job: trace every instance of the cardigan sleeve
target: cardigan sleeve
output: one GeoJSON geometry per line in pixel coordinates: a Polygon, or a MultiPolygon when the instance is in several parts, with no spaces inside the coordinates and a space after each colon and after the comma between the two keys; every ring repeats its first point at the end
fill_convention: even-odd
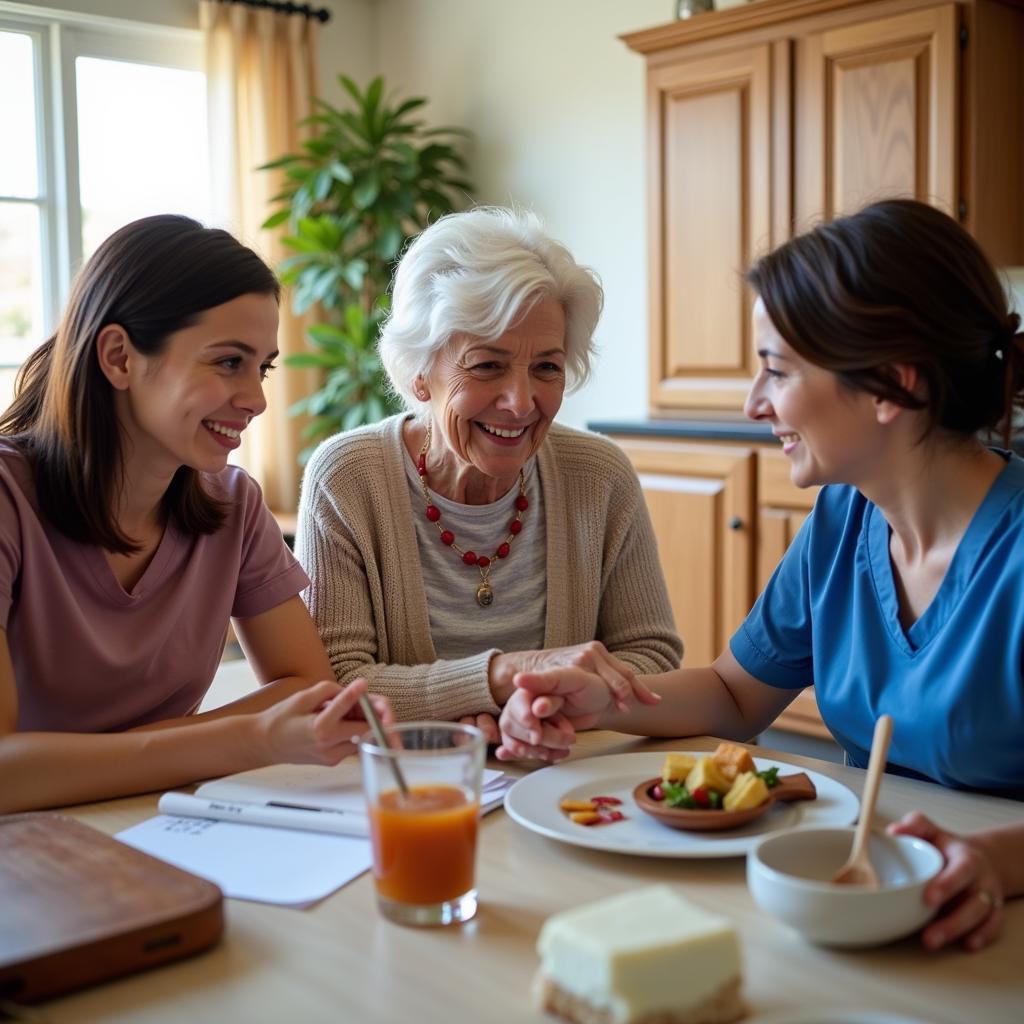
{"type": "MultiPolygon", "coordinates": [[[[389,635],[401,630],[413,631],[401,571],[384,572],[383,564],[399,565],[399,557],[386,527],[396,513],[388,505],[383,467],[378,462],[373,473],[361,474],[357,465],[315,456],[307,468],[300,508],[296,553],[312,582],[305,596],[339,683],[345,684],[358,677],[366,678],[372,691],[389,697],[398,719],[448,720],[471,714],[500,712],[489,687],[489,664],[497,649],[488,649],[470,657],[413,664],[394,664],[389,635]],[[361,481],[370,511],[358,515],[359,505],[343,502],[342,487],[356,487],[355,480],[361,481]],[[381,493],[370,493],[376,485],[381,493]]],[[[432,651],[427,623],[418,647],[432,651]]],[[[413,639],[407,635],[404,642],[411,648],[413,639]]]]}
{"type": "Polygon", "coordinates": [[[678,633],[659,558],[656,538],[638,478],[624,454],[615,448],[615,463],[608,469],[616,481],[614,497],[609,506],[605,540],[606,552],[598,617],[598,637],[608,649],[642,675],[664,672],[679,667],[683,653],[683,643],[678,633]]]}

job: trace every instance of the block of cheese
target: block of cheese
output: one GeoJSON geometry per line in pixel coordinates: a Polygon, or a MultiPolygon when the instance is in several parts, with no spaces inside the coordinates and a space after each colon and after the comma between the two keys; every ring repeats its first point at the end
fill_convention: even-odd
{"type": "Polygon", "coordinates": [[[683,782],[697,763],[697,759],[693,754],[668,753],[665,758],[661,772],[662,779],[668,781],[683,782]]]}
{"type": "Polygon", "coordinates": [[[690,793],[694,793],[699,788],[704,788],[715,791],[722,795],[728,792],[732,784],[732,779],[725,776],[718,764],[709,757],[702,757],[696,764],[687,777],[685,784],[690,793]]]}
{"type": "Polygon", "coordinates": [[[730,780],[734,780],[739,774],[756,771],[756,766],[748,750],[739,744],[723,741],[718,745],[711,758],[719,767],[725,777],[730,780]]]}
{"type": "Polygon", "coordinates": [[[537,997],[544,1009],[576,1024],[726,1024],[740,1019],[746,1011],[740,995],[741,969],[738,939],[729,921],[690,902],[669,885],[656,885],[614,896],[556,914],[544,923],[537,943],[542,963],[534,986],[537,997]]]}
{"type": "Polygon", "coordinates": [[[745,772],[737,777],[733,785],[723,799],[723,808],[728,811],[749,809],[760,806],[769,796],[769,791],[765,781],[754,772],[745,772]]]}

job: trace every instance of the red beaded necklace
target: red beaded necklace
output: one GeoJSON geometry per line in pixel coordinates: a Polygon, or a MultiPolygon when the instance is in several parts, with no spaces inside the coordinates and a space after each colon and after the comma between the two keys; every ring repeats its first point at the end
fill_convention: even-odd
{"type": "Polygon", "coordinates": [[[429,448],[432,428],[428,425],[424,442],[417,459],[417,470],[426,505],[425,512],[426,518],[438,528],[441,542],[455,551],[467,566],[476,566],[480,573],[481,581],[475,595],[477,603],[483,607],[489,607],[494,601],[493,589],[490,582],[490,574],[496,560],[507,558],[510,553],[512,541],[522,531],[522,517],[529,504],[525,491],[525,477],[521,468],[518,475],[519,493],[515,500],[516,514],[508,526],[508,534],[491,556],[479,555],[470,550],[465,550],[456,544],[454,533],[441,524],[441,510],[434,504],[427,483],[426,454],[429,448]]]}

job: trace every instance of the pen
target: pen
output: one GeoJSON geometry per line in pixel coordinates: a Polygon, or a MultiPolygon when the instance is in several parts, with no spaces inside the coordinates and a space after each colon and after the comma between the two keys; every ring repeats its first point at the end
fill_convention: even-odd
{"type": "Polygon", "coordinates": [[[320,832],[364,838],[369,835],[368,817],[354,812],[275,802],[264,804],[212,799],[176,792],[166,792],[160,798],[157,809],[164,814],[320,832]]]}

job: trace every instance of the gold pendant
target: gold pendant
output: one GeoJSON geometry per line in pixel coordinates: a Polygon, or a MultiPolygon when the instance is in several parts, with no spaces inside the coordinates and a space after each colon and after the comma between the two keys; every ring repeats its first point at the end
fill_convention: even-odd
{"type": "Polygon", "coordinates": [[[488,581],[484,580],[480,585],[476,591],[475,597],[478,604],[483,607],[489,607],[493,602],[493,591],[488,581]]]}

